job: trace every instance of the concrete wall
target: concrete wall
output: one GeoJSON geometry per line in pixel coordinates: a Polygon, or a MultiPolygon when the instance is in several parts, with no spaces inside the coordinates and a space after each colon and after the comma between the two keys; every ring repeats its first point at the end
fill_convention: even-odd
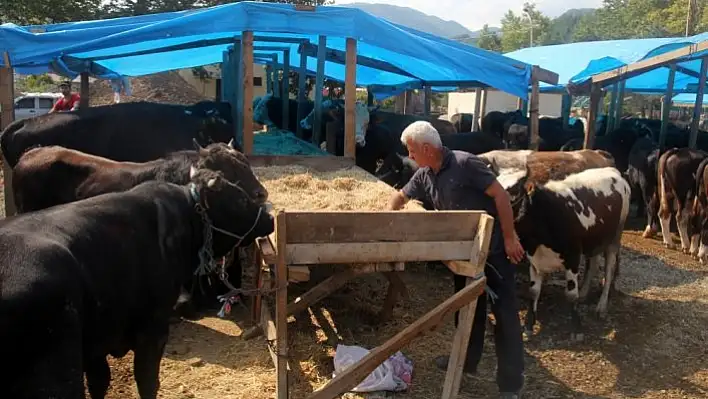
{"type": "MultiPolygon", "coordinates": [[[[476,93],[472,92],[466,93],[448,93],[448,117],[452,117],[455,113],[474,113],[476,97],[476,93]]],[[[488,91],[488,95],[486,105],[486,112],[496,111],[507,112],[517,110],[518,97],[499,91],[488,91]]],[[[540,115],[545,115],[557,117],[561,116],[561,106],[562,96],[557,94],[545,94],[541,93],[539,100],[539,108],[540,115]]]]}
{"type": "MultiPolygon", "coordinates": [[[[193,74],[191,68],[178,70],[179,75],[196,90],[206,97],[214,99],[216,95],[216,80],[219,76],[219,73],[215,71],[214,76],[217,78],[211,79],[200,79],[193,74]]],[[[265,67],[257,64],[254,67],[254,97],[265,95],[266,90],[265,67]],[[260,85],[258,85],[258,78],[260,78],[260,85]]],[[[208,70],[213,71],[209,67],[208,70]]]]}

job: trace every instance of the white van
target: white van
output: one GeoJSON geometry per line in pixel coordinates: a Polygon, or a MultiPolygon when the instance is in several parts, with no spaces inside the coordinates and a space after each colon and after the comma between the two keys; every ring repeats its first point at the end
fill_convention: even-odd
{"type": "Polygon", "coordinates": [[[15,120],[20,120],[30,118],[48,113],[58,99],[62,97],[62,93],[26,93],[14,99],[15,116],[15,120]]]}

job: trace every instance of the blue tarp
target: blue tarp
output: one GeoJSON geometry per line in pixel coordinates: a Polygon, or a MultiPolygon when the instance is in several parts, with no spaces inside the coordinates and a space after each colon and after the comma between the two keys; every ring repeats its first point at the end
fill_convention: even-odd
{"type": "MultiPolygon", "coordinates": [[[[595,75],[640,61],[693,44],[708,40],[708,32],[690,37],[674,38],[659,38],[582,42],[558,45],[527,48],[504,54],[507,56],[529,64],[535,64],[559,74],[559,84],[554,86],[540,83],[541,92],[564,92],[567,83],[582,84],[595,75]]],[[[666,88],[669,72],[669,68],[661,67],[627,80],[625,84],[625,91],[663,94],[666,88]]],[[[697,83],[698,79],[677,71],[674,83],[674,92],[690,92],[688,85],[697,83]]],[[[706,52],[693,54],[690,60],[678,64],[697,73],[700,69],[700,60],[695,59],[706,55],[706,52]]]]}
{"type": "MultiPolygon", "coordinates": [[[[148,49],[158,49],[180,43],[219,38],[238,38],[243,30],[253,31],[255,36],[270,36],[306,38],[316,45],[318,35],[326,35],[328,48],[345,50],[345,38],[357,38],[359,55],[386,62],[409,73],[411,77],[359,66],[357,70],[357,85],[364,86],[374,84],[388,88],[388,96],[407,89],[421,87],[421,81],[443,81],[451,86],[461,81],[476,81],[516,96],[527,98],[531,66],[498,54],[406,28],[373,16],[359,9],[331,6],[318,6],[315,11],[297,11],[293,5],[255,2],[241,2],[189,11],[103,20],[25,27],[8,24],[0,25],[0,51],[9,51],[12,65],[21,73],[26,73],[25,67],[51,66],[58,72],[73,77],[88,67],[98,78],[109,78],[117,74],[133,76],[221,62],[223,50],[227,48],[227,44],[149,55],[143,55],[95,61],[94,65],[84,62],[100,55],[113,56],[148,49]],[[45,33],[31,33],[42,29],[45,33]]],[[[293,71],[300,65],[296,44],[255,41],[256,46],[291,47],[290,67],[293,71]]],[[[325,73],[328,78],[344,81],[344,65],[327,62],[325,73]]],[[[309,57],[307,65],[311,74],[316,71],[316,58],[309,57]]]]}
{"type": "MultiPolygon", "coordinates": [[[[696,98],[696,94],[682,93],[684,94],[679,94],[673,97],[672,100],[674,104],[689,105],[694,106],[696,98]]],[[[708,107],[708,94],[703,95],[703,107],[708,107]]]]}

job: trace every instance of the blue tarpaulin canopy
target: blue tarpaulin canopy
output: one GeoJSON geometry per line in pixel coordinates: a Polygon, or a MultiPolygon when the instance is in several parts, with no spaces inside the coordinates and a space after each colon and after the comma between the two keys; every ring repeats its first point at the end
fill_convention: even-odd
{"type": "MultiPolygon", "coordinates": [[[[369,66],[357,65],[357,84],[361,86],[375,85],[387,97],[409,89],[420,88],[428,82],[437,82],[433,85],[443,91],[466,82],[475,82],[527,99],[531,73],[531,65],[491,52],[403,27],[354,8],[319,6],[313,11],[298,11],[293,5],[255,2],[240,2],[220,6],[177,12],[102,20],[22,27],[11,24],[0,25],[0,51],[8,52],[12,66],[20,73],[35,73],[52,70],[73,78],[85,70],[100,78],[110,78],[117,75],[136,76],[221,62],[230,40],[239,38],[242,31],[253,31],[256,38],[254,46],[290,47],[290,69],[296,71],[300,64],[299,44],[257,40],[268,36],[309,39],[311,44],[317,44],[318,35],[327,35],[327,49],[345,51],[345,38],[356,38],[358,55],[386,63],[405,72],[396,73],[369,66]],[[129,55],[142,50],[151,50],[200,41],[208,46],[182,49],[147,55],[129,55]]],[[[345,65],[327,61],[324,74],[330,79],[345,81],[345,65]]],[[[317,59],[308,56],[307,67],[309,74],[315,74],[317,59]]],[[[265,63],[268,59],[258,56],[264,52],[255,52],[256,62],[265,63]]],[[[282,51],[278,56],[278,63],[284,63],[282,51]]]]}
{"type": "MultiPolygon", "coordinates": [[[[677,95],[672,98],[673,103],[679,105],[691,105],[691,106],[695,105],[696,95],[694,94],[683,93],[677,95]]],[[[702,107],[708,107],[708,94],[703,96],[702,107]]]]}
{"type": "MultiPolygon", "coordinates": [[[[681,48],[708,40],[708,32],[689,37],[675,38],[657,38],[584,42],[527,48],[504,54],[507,56],[529,64],[535,64],[559,74],[559,85],[540,84],[540,91],[545,92],[564,92],[569,81],[575,84],[583,84],[594,76],[681,48]]],[[[625,91],[659,94],[665,93],[669,74],[669,67],[660,67],[626,80],[625,91]]],[[[674,82],[674,93],[696,92],[692,85],[698,84],[698,79],[677,70],[674,82]]],[[[698,74],[700,70],[700,57],[708,55],[705,50],[677,60],[679,66],[698,74]]]]}

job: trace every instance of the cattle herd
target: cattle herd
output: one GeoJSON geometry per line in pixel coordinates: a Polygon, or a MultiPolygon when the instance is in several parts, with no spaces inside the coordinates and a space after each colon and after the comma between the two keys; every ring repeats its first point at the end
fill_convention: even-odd
{"type": "MultiPolygon", "coordinates": [[[[268,193],[255,176],[240,146],[233,142],[232,110],[228,103],[205,101],[189,106],[136,102],[97,107],[21,120],[9,125],[0,135],[0,149],[12,175],[13,198],[18,214],[0,221],[0,327],[0,343],[0,358],[13,365],[3,375],[3,390],[11,397],[52,398],[84,398],[84,379],[92,398],[103,398],[108,390],[111,375],[106,356],[122,357],[131,349],[135,354],[134,372],[140,398],[156,398],[159,387],[159,368],[172,315],[201,306],[216,306],[216,296],[240,287],[241,265],[236,249],[274,231],[274,221],[267,208],[268,193]]],[[[626,117],[610,132],[599,122],[595,150],[579,150],[585,128],[582,119],[566,127],[558,117],[540,119],[541,149],[529,151],[528,119],[519,112],[490,112],[481,119],[481,131],[471,132],[472,116],[460,115],[451,122],[410,115],[400,115],[356,104],[356,164],[396,189],[405,184],[417,168],[399,139],[403,129],[415,120],[429,120],[438,130],[445,146],[479,155],[510,194],[517,232],[530,260],[530,305],[526,323],[527,332],[532,331],[544,276],[557,271],[565,273],[575,335],[582,332],[577,303],[588,295],[592,278],[604,260],[604,286],[596,310],[601,317],[607,313],[608,299],[619,272],[621,236],[633,199],[648,221],[644,236],[651,237],[660,227],[667,247],[674,248],[669,233],[671,215],[675,215],[683,251],[703,261],[708,258],[708,137],[699,134],[698,149],[687,149],[688,131],[670,125],[666,143],[669,150],[659,153],[657,121],[626,117]],[[578,282],[583,262],[586,278],[578,282]]],[[[313,139],[314,104],[306,101],[302,119],[298,121],[297,102],[291,99],[289,120],[284,124],[281,99],[268,96],[254,100],[254,122],[295,132],[300,128],[300,138],[324,146],[325,134],[313,139]]],[[[335,100],[323,103],[321,132],[330,121],[340,128],[335,136],[338,156],[343,153],[343,101],[335,100]]]]}

